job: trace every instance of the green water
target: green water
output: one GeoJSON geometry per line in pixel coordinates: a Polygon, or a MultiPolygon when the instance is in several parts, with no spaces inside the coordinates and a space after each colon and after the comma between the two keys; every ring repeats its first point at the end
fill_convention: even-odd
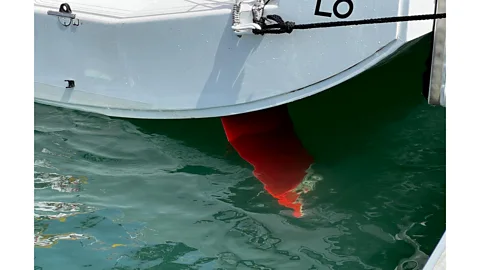
{"type": "Polygon", "coordinates": [[[419,269],[425,263],[445,229],[445,109],[428,106],[421,95],[423,63],[428,55],[428,47],[420,45],[393,61],[326,92],[290,105],[289,109],[298,134],[304,145],[315,159],[312,170],[323,178],[305,198],[305,217],[296,218],[265,191],[261,183],[252,176],[252,167],[240,158],[227,142],[219,119],[163,121],[114,119],[98,115],[39,105],[35,105],[35,269],[53,270],[74,269],[392,269],[419,269]]]}

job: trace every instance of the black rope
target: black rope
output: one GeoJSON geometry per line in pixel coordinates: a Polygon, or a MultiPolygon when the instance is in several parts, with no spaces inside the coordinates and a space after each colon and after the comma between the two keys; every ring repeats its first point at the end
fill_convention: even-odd
{"type": "Polygon", "coordinates": [[[325,28],[346,26],[375,24],[413,21],[439,19],[446,18],[446,13],[440,13],[438,14],[433,14],[417,15],[405,16],[389,17],[369,19],[346,21],[323,22],[319,23],[301,24],[295,24],[295,22],[285,21],[278,15],[269,15],[265,18],[262,18],[259,24],[263,29],[255,29],[251,31],[257,35],[290,33],[296,29],[308,29],[325,28]],[[268,20],[276,22],[274,24],[266,24],[268,20]]]}

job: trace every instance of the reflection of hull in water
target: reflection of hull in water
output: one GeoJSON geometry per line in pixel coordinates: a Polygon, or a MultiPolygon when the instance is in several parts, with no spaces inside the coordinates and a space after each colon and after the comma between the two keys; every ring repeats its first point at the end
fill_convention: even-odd
{"type": "Polygon", "coordinates": [[[57,191],[70,193],[73,192],[78,192],[81,190],[82,186],[88,183],[87,177],[83,176],[77,177],[71,176],[67,176],[54,173],[43,173],[35,172],[35,189],[39,189],[50,188],[57,191]]]}
{"type": "Polygon", "coordinates": [[[279,204],[292,209],[294,216],[299,217],[303,215],[302,210],[303,205],[300,196],[313,188],[314,179],[308,171],[314,160],[303,147],[296,135],[286,106],[281,106],[275,108],[251,113],[221,118],[229,141],[242,158],[254,166],[253,175],[263,183],[266,191],[278,200],[279,204]]]}
{"type": "Polygon", "coordinates": [[[74,240],[89,239],[87,238],[89,237],[82,234],[72,233],[69,233],[65,234],[47,234],[49,235],[38,234],[34,236],[34,245],[37,247],[49,248],[56,244],[60,240],[74,240]]]}

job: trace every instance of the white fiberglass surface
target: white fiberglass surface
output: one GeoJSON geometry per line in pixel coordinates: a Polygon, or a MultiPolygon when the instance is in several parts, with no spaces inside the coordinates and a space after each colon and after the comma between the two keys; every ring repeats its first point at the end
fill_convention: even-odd
{"type": "MultiPolygon", "coordinates": [[[[235,0],[69,0],[68,3],[74,11],[76,10],[88,12],[101,13],[108,15],[124,16],[141,15],[156,15],[178,13],[192,12],[226,8],[231,8],[235,0]]],[[[64,0],[34,0],[36,5],[56,8],[66,1],[64,0]]]]}

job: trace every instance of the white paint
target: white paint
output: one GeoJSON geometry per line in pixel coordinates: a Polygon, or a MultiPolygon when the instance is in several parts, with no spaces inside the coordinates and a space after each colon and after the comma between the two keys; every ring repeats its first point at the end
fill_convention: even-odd
{"type": "Polygon", "coordinates": [[[115,18],[134,18],[148,16],[166,15],[171,14],[189,13],[201,11],[206,11],[220,9],[230,9],[235,0],[153,0],[139,0],[135,1],[129,0],[72,0],[68,1],[62,0],[34,0],[36,6],[41,7],[52,8],[58,10],[59,5],[66,2],[71,6],[73,13],[80,12],[115,18]]]}
{"type": "MultiPolygon", "coordinates": [[[[427,21],[415,21],[407,22],[406,40],[412,40],[423,35],[424,34],[433,31],[433,22],[429,20],[427,21]]],[[[408,15],[412,15],[433,14],[435,11],[435,0],[426,0],[420,1],[410,0],[409,3],[408,15]]]]}
{"type": "Polygon", "coordinates": [[[424,270],[445,270],[446,268],[446,233],[444,233],[441,239],[427,262],[427,263],[423,269],[424,270]]]}
{"type": "MultiPolygon", "coordinates": [[[[257,36],[248,34],[239,39],[231,28],[232,24],[231,11],[233,0],[214,1],[204,0],[142,0],[134,1],[116,0],[74,0],[69,2],[81,25],[65,27],[60,25],[56,17],[47,15],[47,10],[56,10],[63,1],[55,0],[35,0],[35,96],[36,102],[129,118],[189,118],[221,116],[262,109],[297,100],[317,93],[334,86],[360,73],[389,56],[410,39],[431,31],[432,21],[428,21],[431,30],[422,27],[419,31],[411,24],[387,24],[305,30],[296,30],[292,34],[257,36]],[[64,89],[66,79],[75,80],[76,88],[64,89]]],[[[411,5],[405,10],[405,3],[422,2],[426,6],[432,0],[353,0],[355,5],[353,13],[347,20],[383,17],[412,14],[421,14],[411,5]]],[[[305,23],[339,20],[332,14],[331,18],[313,15],[317,0],[287,1],[271,0],[265,14],[279,14],[286,20],[305,23]]],[[[332,12],[334,0],[322,0],[322,11],[332,12]]]]}

